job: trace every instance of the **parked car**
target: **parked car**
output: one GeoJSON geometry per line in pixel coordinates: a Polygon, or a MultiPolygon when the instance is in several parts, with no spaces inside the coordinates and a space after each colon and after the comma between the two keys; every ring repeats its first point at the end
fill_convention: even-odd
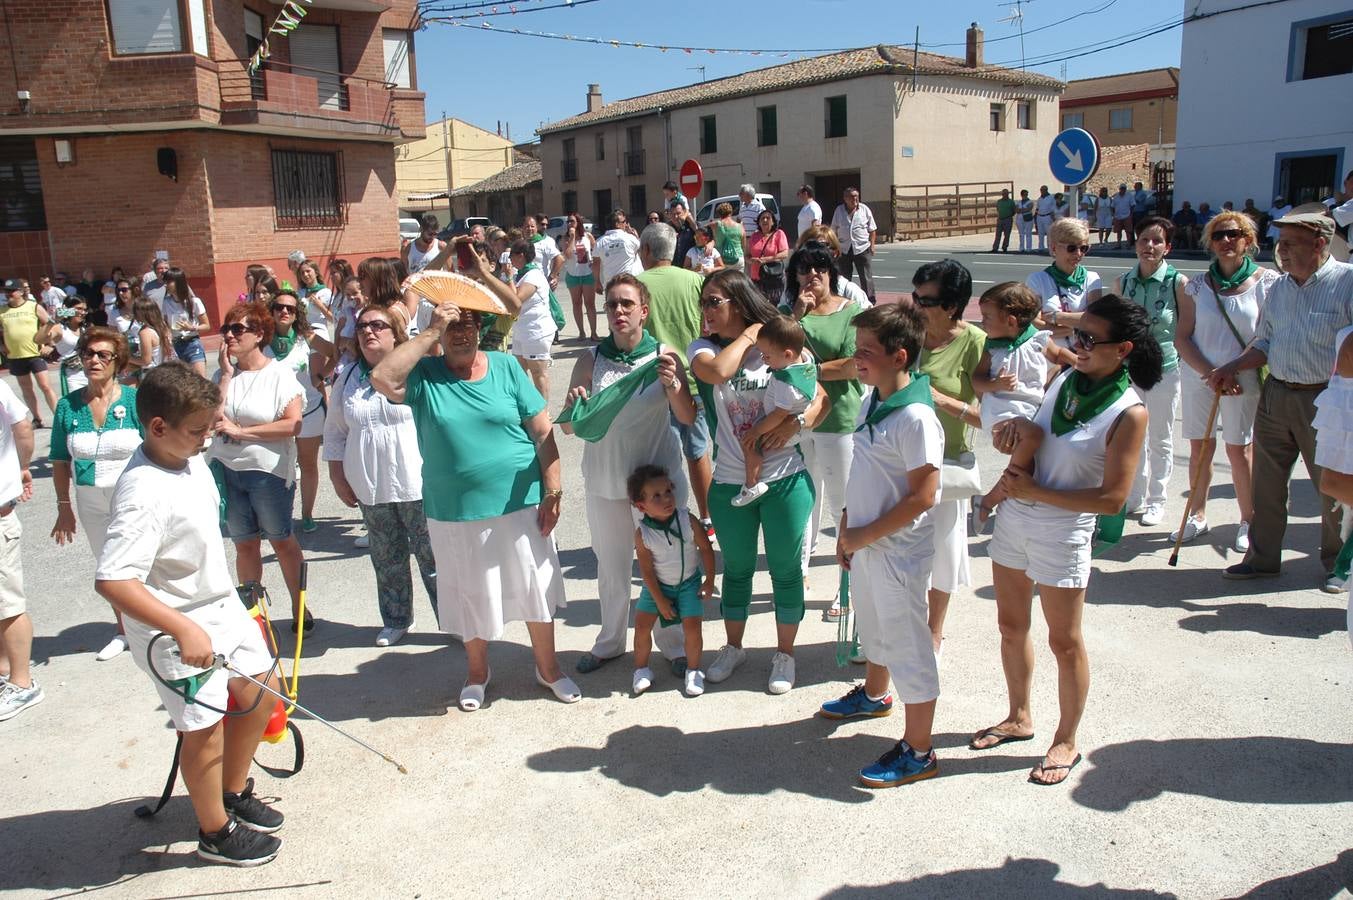
{"type": "Polygon", "coordinates": [[[486,229],[492,226],[492,222],[488,217],[478,216],[472,216],[463,218],[456,218],[437,235],[440,239],[447,240],[458,235],[467,234],[475,225],[481,225],[486,229]]]}
{"type": "Polygon", "coordinates": [[[398,222],[399,226],[399,233],[401,241],[406,240],[415,240],[421,235],[421,228],[419,220],[414,218],[399,218],[398,222]]]}
{"type": "MultiPolygon", "coordinates": [[[[546,235],[557,241],[561,238],[566,230],[567,224],[567,216],[551,216],[548,220],[548,224],[546,230],[546,235]]],[[[593,224],[584,217],[584,227],[587,233],[593,233],[593,224]]]]}
{"type": "MultiPolygon", "coordinates": [[[[739,195],[731,195],[713,199],[702,206],[696,216],[697,226],[703,228],[709,225],[715,218],[714,211],[720,203],[727,202],[733,206],[733,218],[737,218],[741,203],[739,195]]],[[[762,193],[756,193],[756,198],[775,215],[777,222],[781,219],[780,207],[777,199],[770,194],[762,193]]]]}

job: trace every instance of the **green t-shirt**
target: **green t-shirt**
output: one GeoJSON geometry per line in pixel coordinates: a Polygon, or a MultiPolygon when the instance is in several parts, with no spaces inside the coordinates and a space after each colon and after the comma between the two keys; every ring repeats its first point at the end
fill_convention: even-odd
{"type": "Polygon", "coordinates": [[[1121,276],[1120,286],[1123,295],[1144,307],[1150,319],[1151,332],[1161,346],[1163,358],[1163,371],[1169,371],[1178,367],[1179,357],[1174,343],[1178,312],[1175,292],[1178,273],[1170,263],[1164,261],[1149,278],[1141,279],[1137,267],[1121,276]]]}
{"type": "MultiPolygon", "coordinates": [[[[852,357],[856,348],[856,332],[852,321],[864,310],[854,302],[848,302],[840,309],[828,315],[805,315],[800,321],[806,335],[808,346],[821,364],[852,357]]],[[[832,405],[828,414],[814,430],[820,433],[846,434],[854,432],[864,390],[857,379],[819,381],[832,405]]]]}
{"type": "Polygon", "coordinates": [[[702,316],[700,308],[700,295],[704,280],[699,274],[676,265],[666,265],[647,269],[637,276],[650,292],[649,316],[644,325],[645,330],[663,345],[674,350],[685,361],[685,353],[690,344],[700,337],[702,332],[702,316]]]}
{"type": "Polygon", "coordinates": [[[996,205],[997,215],[999,219],[1005,219],[1013,217],[1017,209],[1017,205],[1013,199],[1006,198],[996,200],[996,205]]]}
{"type": "Polygon", "coordinates": [[[728,225],[716,221],[713,226],[714,242],[717,249],[726,265],[734,265],[742,260],[742,243],[746,233],[740,224],[728,225]]]}
{"type": "MultiPolygon", "coordinates": [[[[967,322],[964,330],[946,346],[935,351],[922,350],[920,371],[930,377],[932,387],[940,393],[967,403],[975,398],[970,376],[976,370],[984,351],[986,335],[981,329],[967,322]]],[[[972,450],[972,429],[954,417],[936,409],[945,437],[944,458],[957,460],[958,454],[972,450]]]]}
{"type": "Polygon", "coordinates": [[[424,357],[408,376],[404,403],[412,409],[423,465],[423,505],[428,519],[457,522],[495,518],[541,502],[541,472],[534,445],[522,422],[542,411],[545,402],[515,358],[502,353],[488,352],[488,372],[478,382],[456,377],[439,357],[424,357]]]}

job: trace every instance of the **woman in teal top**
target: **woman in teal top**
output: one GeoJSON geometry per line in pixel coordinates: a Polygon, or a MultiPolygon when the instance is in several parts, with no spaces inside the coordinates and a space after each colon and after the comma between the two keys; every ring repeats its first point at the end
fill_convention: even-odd
{"type": "Polygon", "coordinates": [[[1152,334],[1160,345],[1163,356],[1162,380],[1149,390],[1136,388],[1147,408],[1149,422],[1145,447],[1127,503],[1128,512],[1140,512],[1142,526],[1158,526],[1163,520],[1166,490],[1173,468],[1173,431],[1181,394],[1181,377],[1178,354],[1174,342],[1178,316],[1179,297],[1184,295],[1188,282],[1166,259],[1172,248],[1174,224],[1166,218],[1153,216],[1144,220],[1137,228],[1136,250],[1138,265],[1120,277],[1120,294],[1144,307],[1150,320],[1152,334]]]}
{"type": "Polygon", "coordinates": [[[559,456],[544,399],[511,355],[478,350],[481,313],[460,309],[448,302],[435,307],[428,328],[391,351],[371,372],[371,384],[390,401],[411,407],[423,463],[423,502],[436,564],[439,622],[444,631],[461,636],[466,647],[468,675],[458,703],[466,712],[480,708],[490,676],[487,641],[500,639],[506,622],[525,621],[533,646],[536,680],[568,704],[581,698],[577,685],[562,673],[555,653],[553,612],[565,604],[561,566],[551,534],[558,521],[562,495],[559,456]],[[427,355],[440,341],[442,357],[427,355]]]}
{"type": "MultiPolygon", "coordinates": [[[[142,429],[136,412],[136,389],[119,383],[116,376],[130,358],[127,340],[118,330],[95,326],[86,330],[79,338],[74,354],[80,361],[88,383],[59,400],[53,419],[49,456],[57,500],[57,519],[51,534],[60,546],[72,542],[78,525],[83,528],[96,561],[105,541],[113,490],[128,461],[142,441],[142,429]],[[73,500],[71,492],[72,475],[75,488],[73,500]]],[[[117,634],[95,656],[100,661],[111,659],[127,648],[120,614],[117,614],[117,634]]]]}
{"type": "Polygon", "coordinates": [[[731,203],[724,202],[718,205],[715,210],[716,220],[712,225],[711,229],[715,245],[722,259],[725,268],[743,269],[746,255],[746,236],[744,228],[734,215],[734,209],[731,203]]]}

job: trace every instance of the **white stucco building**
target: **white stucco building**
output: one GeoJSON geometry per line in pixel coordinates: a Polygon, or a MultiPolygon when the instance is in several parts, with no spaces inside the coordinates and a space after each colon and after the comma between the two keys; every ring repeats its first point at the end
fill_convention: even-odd
{"type": "Polygon", "coordinates": [[[1296,204],[1329,198],[1353,164],[1353,0],[1295,0],[1234,11],[1238,0],[1186,0],[1185,13],[1199,16],[1183,25],[1175,182],[1175,201],[1210,202],[1214,209],[1231,199],[1238,209],[1248,197],[1264,210],[1277,194],[1296,204]]]}

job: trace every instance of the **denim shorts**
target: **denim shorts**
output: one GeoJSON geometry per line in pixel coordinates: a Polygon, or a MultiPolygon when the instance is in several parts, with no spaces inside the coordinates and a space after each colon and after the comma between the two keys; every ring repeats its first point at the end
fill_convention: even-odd
{"type": "Polygon", "coordinates": [[[189,363],[206,361],[206,354],[199,337],[194,336],[183,340],[177,340],[173,342],[174,351],[178,359],[189,363]]]}
{"type": "MultiPolygon", "coordinates": [[[[698,594],[704,576],[702,572],[698,571],[678,585],[659,584],[668,601],[673,601],[673,605],[679,619],[703,617],[703,602],[698,594]]],[[[646,585],[641,588],[640,595],[636,603],[636,610],[658,616],[663,625],[676,624],[676,620],[667,620],[662,618],[654,599],[646,585]]]]}
{"type": "Polygon", "coordinates": [[[672,427],[677,431],[685,458],[689,461],[699,460],[705,456],[708,451],[709,437],[709,431],[708,422],[705,416],[703,402],[699,396],[695,396],[696,416],[695,422],[690,427],[682,424],[672,415],[670,420],[672,427]]]}
{"type": "Polygon", "coordinates": [[[236,542],[255,540],[262,536],[273,542],[292,536],[292,513],[294,504],[295,482],[289,484],[281,477],[270,473],[251,470],[237,471],[227,468],[223,469],[226,506],[226,529],[229,537],[236,542]]]}

